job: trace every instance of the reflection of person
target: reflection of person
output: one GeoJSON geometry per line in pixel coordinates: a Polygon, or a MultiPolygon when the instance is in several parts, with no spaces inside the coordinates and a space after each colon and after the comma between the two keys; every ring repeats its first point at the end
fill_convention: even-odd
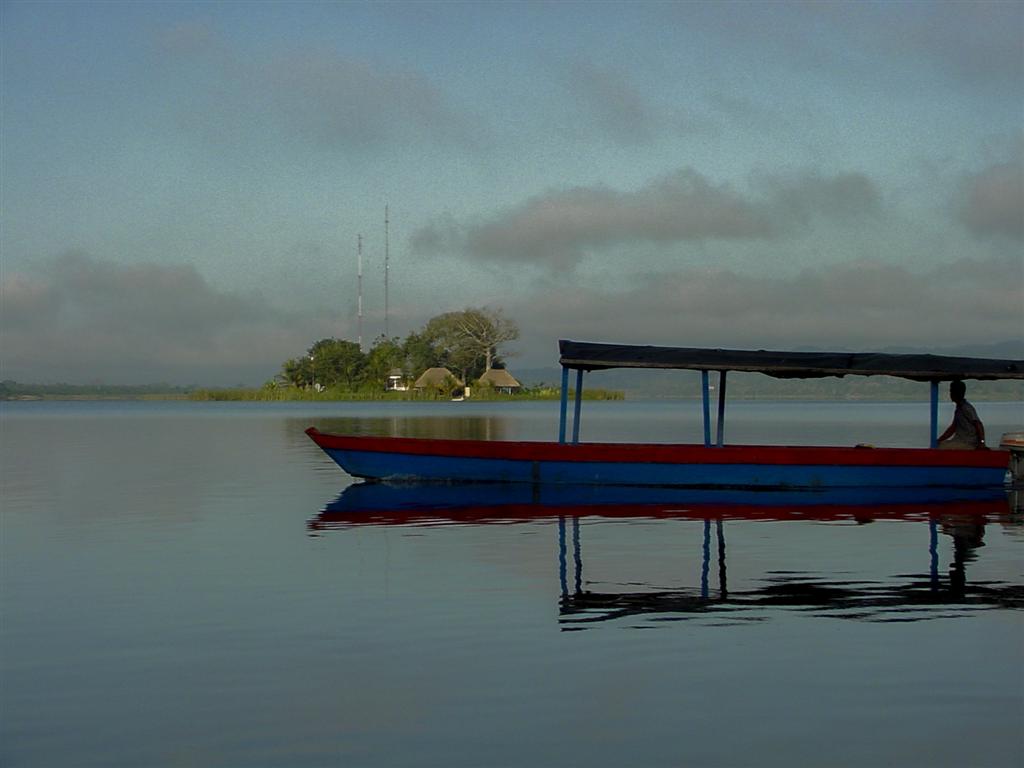
{"type": "Polygon", "coordinates": [[[949,390],[951,399],[956,405],[952,423],[938,439],[938,447],[945,449],[985,449],[985,437],[983,424],[980,420],[974,407],[965,399],[966,387],[963,381],[958,379],[951,382],[949,390]]]}
{"type": "Polygon", "coordinates": [[[949,582],[952,593],[959,597],[964,597],[966,590],[966,564],[977,557],[977,548],[984,547],[985,519],[973,516],[959,516],[953,515],[944,517],[942,521],[942,532],[953,537],[954,554],[949,571],[949,582]]]}

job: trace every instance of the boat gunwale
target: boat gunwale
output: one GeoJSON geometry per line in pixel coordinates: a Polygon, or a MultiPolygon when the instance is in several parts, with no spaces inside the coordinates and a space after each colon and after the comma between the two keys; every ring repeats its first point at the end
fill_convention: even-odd
{"type": "Polygon", "coordinates": [[[310,427],[305,432],[321,449],[453,458],[539,462],[582,462],[740,465],[745,464],[827,466],[894,466],[1005,468],[1009,464],[1010,452],[1002,449],[945,450],[926,448],[881,447],[728,445],[707,447],[699,444],[649,443],[561,443],[546,441],[497,441],[330,434],[310,427]]]}

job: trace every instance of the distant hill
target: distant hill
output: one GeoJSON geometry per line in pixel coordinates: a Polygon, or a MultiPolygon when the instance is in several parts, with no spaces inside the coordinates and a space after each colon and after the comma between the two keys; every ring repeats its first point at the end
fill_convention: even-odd
{"type": "Polygon", "coordinates": [[[182,387],[162,383],[143,385],[69,384],[65,383],[49,384],[26,384],[8,380],[0,382],[0,399],[44,399],[59,398],[106,399],[185,398],[194,387],[182,387]]]}
{"type": "MultiPolygon", "coordinates": [[[[953,356],[973,357],[1003,359],[1024,359],[1024,339],[1013,341],[1005,341],[983,345],[964,345],[924,350],[925,353],[953,356]]],[[[878,351],[896,354],[905,353],[921,353],[922,349],[905,347],[890,347],[878,351]]]]}

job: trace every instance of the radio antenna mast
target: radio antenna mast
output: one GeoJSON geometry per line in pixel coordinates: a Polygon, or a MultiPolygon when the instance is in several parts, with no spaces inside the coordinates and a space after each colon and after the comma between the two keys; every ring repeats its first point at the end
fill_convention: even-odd
{"type": "Polygon", "coordinates": [[[358,329],[358,344],[361,351],[362,348],[363,320],[362,265],[362,236],[360,233],[357,237],[357,280],[358,298],[357,307],[358,329]]]}
{"type": "Polygon", "coordinates": [[[389,298],[388,291],[389,269],[389,218],[388,214],[389,210],[387,203],[385,206],[385,247],[384,270],[384,305],[385,321],[384,334],[386,338],[390,338],[389,329],[389,298]]]}

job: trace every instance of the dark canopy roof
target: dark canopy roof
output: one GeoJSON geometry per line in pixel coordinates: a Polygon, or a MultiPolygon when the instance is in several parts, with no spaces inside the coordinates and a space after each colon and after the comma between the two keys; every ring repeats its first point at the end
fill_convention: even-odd
{"type": "Polygon", "coordinates": [[[1004,360],[942,356],[926,354],[902,354],[754,351],[607,344],[560,340],[561,366],[574,369],[597,370],[622,367],[759,372],[778,378],[813,378],[851,375],[887,375],[922,381],[965,379],[1024,379],[1024,360],[1004,360]]]}

